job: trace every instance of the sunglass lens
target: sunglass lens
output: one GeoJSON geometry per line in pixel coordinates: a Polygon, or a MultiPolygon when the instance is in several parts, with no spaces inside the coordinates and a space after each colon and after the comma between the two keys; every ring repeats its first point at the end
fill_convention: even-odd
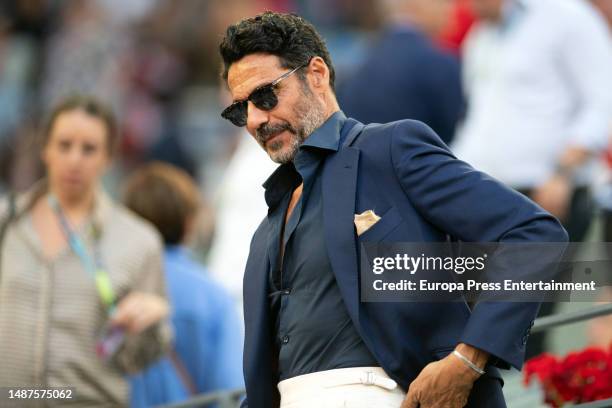
{"type": "MultiPolygon", "coordinates": [[[[256,90],[250,95],[249,100],[259,109],[268,111],[273,109],[277,105],[278,101],[277,97],[274,91],[273,86],[269,85],[270,86],[265,86],[256,90]]],[[[231,105],[222,112],[221,116],[230,121],[235,125],[239,127],[245,126],[247,122],[247,101],[243,101],[231,105]]]]}
{"type": "Polygon", "coordinates": [[[268,111],[273,109],[277,105],[278,101],[277,97],[274,91],[273,86],[265,86],[258,89],[252,93],[250,99],[257,108],[268,111]]]}
{"type": "Polygon", "coordinates": [[[242,102],[233,104],[227,108],[222,112],[221,116],[231,122],[236,126],[241,127],[245,126],[247,121],[247,113],[246,109],[247,105],[246,101],[242,102]]]}

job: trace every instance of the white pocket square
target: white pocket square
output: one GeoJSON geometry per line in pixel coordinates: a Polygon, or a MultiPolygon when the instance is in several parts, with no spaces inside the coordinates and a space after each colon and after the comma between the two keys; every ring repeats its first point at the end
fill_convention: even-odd
{"type": "Polygon", "coordinates": [[[356,229],[358,237],[365,232],[378,222],[382,218],[377,215],[371,210],[367,210],[360,214],[355,214],[354,218],[354,222],[356,229]]]}

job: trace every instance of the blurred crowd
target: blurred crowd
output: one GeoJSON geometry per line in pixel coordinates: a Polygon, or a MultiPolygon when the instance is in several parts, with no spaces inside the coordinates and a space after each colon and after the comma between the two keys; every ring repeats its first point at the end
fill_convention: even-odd
{"type": "Polygon", "coordinates": [[[2,155],[2,185],[22,189],[41,175],[32,151],[37,127],[46,110],[60,97],[76,92],[94,94],[109,104],[119,113],[122,138],[118,167],[119,175],[148,160],[159,159],[177,165],[200,179],[206,192],[214,191],[226,163],[236,146],[238,134],[218,117],[219,107],[227,102],[227,96],[220,92],[218,42],[225,26],[244,17],[268,9],[283,11],[295,10],[317,22],[322,27],[333,27],[332,40],[347,54],[336,59],[352,59],[351,51],[343,46],[355,41],[351,31],[375,27],[377,18],[367,11],[373,7],[372,1],[351,2],[338,0],[331,3],[314,1],[264,0],[197,1],[143,0],[125,1],[103,0],[21,0],[0,5],[0,135],[2,155]]]}
{"type": "MultiPolygon", "coordinates": [[[[459,157],[533,199],[562,221],[575,242],[591,239],[612,242],[612,0],[79,0],[18,0],[0,2],[0,192],[26,191],[50,170],[49,160],[39,160],[46,142],[40,136],[46,115],[60,101],[73,94],[89,94],[113,108],[120,142],[103,183],[112,198],[124,197],[126,206],[156,226],[163,240],[167,286],[172,306],[179,311],[171,316],[176,332],[178,358],[163,361],[151,371],[132,378],[134,406],[171,401],[205,391],[240,386],[240,331],[237,314],[241,312],[242,275],[252,232],[267,212],[261,185],[275,167],[248,134],[223,120],[218,113],[231,102],[219,72],[218,44],[227,25],[265,10],[295,12],[309,20],[324,34],[336,68],[338,101],[345,113],[366,123],[418,118],[434,129],[459,157]],[[184,210],[173,223],[189,230],[171,231],[161,206],[171,194],[184,210]],[[163,375],[164,370],[175,370],[182,392],[151,397],[157,382],[172,381],[163,375]],[[188,341],[214,326],[206,333],[221,333],[218,338],[200,337],[210,348],[200,351],[188,341]],[[193,270],[211,281],[186,276],[171,275],[169,270],[193,270]],[[599,220],[603,236],[587,238],[593,220],[599,220]],[[215,310],[195,317],[178,312],[191,309],[215,310]],[[210,302],[198,301],[194,286],[210,296],[210,302]],[[221,369],[198,372],[198,363],[221,369]],[[123,181],[133,175],[127,187],[123,181]]],[[[611,337],[606,322],[592,329],[600,343],[603,336],[611,337]]],[[[533,354],[543,351],[542,339],[531,340],[533,354]]]]}

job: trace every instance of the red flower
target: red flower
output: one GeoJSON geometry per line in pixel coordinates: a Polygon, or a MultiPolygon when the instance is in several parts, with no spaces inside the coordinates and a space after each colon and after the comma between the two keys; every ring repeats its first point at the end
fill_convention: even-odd
{"type": "Polygon", "coordinates": [[[548,353],[544,353],[526,362],[524,370],[524,383],[529,384],[533,378],[537,378],[544,391],[546,402],[554,407],[561,407],[565,402],[581,403],[603,399],[612,398],[612,344],[609,350],[591,347],[581,351],[570,353],[562,359],[548,353]]]}
{"type": "Polygon", "coordinates": [[[524,369],[524,383],[525,385],[529,384],[534,374],[541,382],[545,382],[549,380],[553,377],[556,365],[558,364],[557,357],[548,353],[543,353],[538,356],[533,358],[526,362],[524,369]]]}

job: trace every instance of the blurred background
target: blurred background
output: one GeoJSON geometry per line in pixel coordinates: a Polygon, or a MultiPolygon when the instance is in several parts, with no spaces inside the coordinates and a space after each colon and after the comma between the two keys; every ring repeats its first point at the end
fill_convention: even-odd
{"type": "MultiPolygon", "coordinates": [[[[499,37],[520,17],[522,1],[508,1],[502,6],[506,17],[493,34],[485,32],[492,24],[485,11],[495,0],[428,0],[430,5],[406,9],[401,0],[2,0],[0,4],[0,193],[26,190],[44,174],[39,158],[39,132],[45,114],[58,99],[76,92],[93,94],[111,105],[120,119],[121,146],[104,182],[111,196],[120,197],[123,180],[146,162],[162,161],[183,169],[197,181],[203,201],[194,254],[208,266],[209,273],[229,291],[237,310],[241,310],[242,275],[252,232],[266,213],[262,184],[275,166],[247,133],[220,118],[220,112],[231,100],[220,77],[218,46],[227,25],[266,10],[295,12],[312,22],[326,39],[336,70],[338,98],[346,114],[366,122],[384,122],[408,117],[425,121],[462,157],[480,169],[480,158],[495,150],[512,169],[526,168],[531,157],[544,163],[550,155],[560,155],[564,137],[545,136],[532,146],[520,137],[513,141],[495,138],[480,117],[512,118],[515,113],[495,112],[491,106],[519,108],[534,115],[526,121],[549,120],[552,126],[539,128],[542,132],[576,127],[591,135],[584,145],[590,156],[587,164],[580,162],[579,187],[582,195],[570,197],[568,206],[582,208],[576,222],[576,241],[611,241],[608,212],[612,209],[610,135],[612,112],[604,94],[612,94],[612,44],[610,40],[611,0],[577,0],[575,40],[567,38],[566,49],[588,48],[591,41],[604,47],[589,53],[567,56],[578,64],[568,66],[567,84],[577,96],[561,91],[557,83],[543,83],[551,76],[542,54],[557,58],[558,50],[520,48],[512,51],[499,37]],[[554,115],[579,112],[582,104],[590,110],[574,123],[554,115]],[[581,31],[583,26],[592,26],[590,18],[606,29],[581,31]],[[574,78],[591,78],[591,84],[573,84],[574,78]],[[562,107],[555,102],[570,97],[562,107]],[[419,36],[403,35],[416,30],[419,36]],[[486,81],[493,77],[495,87],[486,81]],[[510,10],[508,4],[520,4],[510,10]]],[[[552,330],[541,349],[561,354],[599,342],[609,344],[611,321],[602,319],[552,330]]],[[[524,174],[516,185],[504,171],[492,175],[531,196],[546,179],[549,170],[535,166],[532,174],[524,174]]],[[[551,5],[549,26],[544,16],[522,40],[525,44],[556,29],[560,19],[551,5]]],[[[508,383],[509,406],[537,406],[538,391],[532,387],[533,398],[523,396],[518,381],[508,383]]],[[[586,306],[578,303],[557,305],[557,313],[586,306]]],[[[508,127],[522,133],[523,127],[497,122],[501,134],[508,127]]],[[[543,201],[555,204],[555,192],[543,201]]]]}

